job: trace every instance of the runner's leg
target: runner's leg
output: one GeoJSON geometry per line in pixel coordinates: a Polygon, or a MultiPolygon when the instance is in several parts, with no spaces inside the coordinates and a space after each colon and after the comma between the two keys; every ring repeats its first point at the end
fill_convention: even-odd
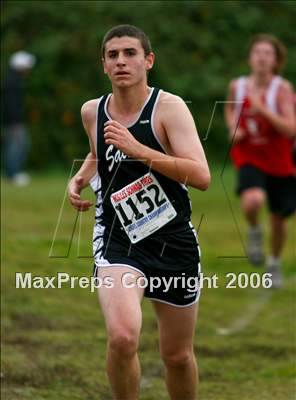
{"type": "Polygon", "coordinates": [[[280,288],[283,283],[281,268],[281,256],[282,252],[287,236],[287,222],[285,218],[277,214],[273,213],[270,216],[271,234],[270,232],[271,248],[271,253],[267,260],[267,272],[271,274],[272,284],[272,288],[280,288]]]}
{"type": "Polygon", "coordinates": [[[276,258],[280,257],[286,240],[287,234],[287,223],[286,219],[279,215],[273,213],[270,215],[271,229],[271,255],[276,258]]]}
{"type": "Polygon", "coordinates": [[[142,321],[141,302],[143,295],[143,289],[139,289],[136,285],[132,288],[125,288],[122,283],[122,278],[125,273],[129,273],[133,274],[134,278],[129,279],[127,283],[135,283],[136,278],[143,275],[139,272],[127,267],[116,266],[110,267],[99,268],[97,276],[101,278],[111,277],[114,284],[112,288],[102,286],[98,291],[99,299],[105,319],[108,338],[107,357],[107,371],[109,379],[113,392],[114,400],[137,400],[139,396],[140,370],[140,366],[137,354],[138,345],[142,321]]]}
{"type": "Polygon", "coordinates": [[[171,400],[196,400],[198,379],[197,366],[193,346],[194,333],[195,329],[197,312],[197,303],[187,307],[177,307],[155,301],[152,301],[157,314],[158,320],[160,339],[160,352],[165,364],[166,372],[166,383],[171,400]]]}
{"type": "Polygon", "coordinates": [[[246,218],[249,225],[248,233],[247,248],[247,255],[251,263],[255,265],[259,265],[263,263],[264,259],[263,242],[263,230],[259,222],[259,214],[261,209],[264,204],[265,200],[265,192],[260,188],[255,187],[244,190],[241,195],[241,205],[246,218]]]}
{"type": "Polygon", "coordinates": [[[265,191],[260,188],[251,188],[243,191],[241,195],[241,205],[246,218],[248,222],[251,226],[256,226],[259,222],[259,213],[265,201],[265,191]]]}

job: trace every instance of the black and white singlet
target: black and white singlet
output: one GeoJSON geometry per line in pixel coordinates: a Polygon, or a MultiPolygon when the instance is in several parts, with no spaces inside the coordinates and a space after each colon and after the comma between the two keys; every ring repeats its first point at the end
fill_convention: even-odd
{"type": "MultiPolygon", "coordinates": [[[[130,266],[141,271],[183,271],[194,268],[198,274],[200,267],[199,250],[196,233],[190,221],[191,213],[191,205],[186,186],[170,179],[148,167],[138,160],[131,159],[112,145],[106,145],[104,138],[104,124],[111,118],[108,113],[108,104],[111,94],[103,96],[99,101],[97,116],[97,144],[98,174],[91,184],[97,196],[96,213],[96,220],[93,239],[93,251],[96,268],[113,264],[122,264],[130,266]]],[[[127,128],[139,142],[160,152],[166,153],[159,141],[153,124],[155,111],[161,90],[152,88],[137,120],[127,128]]]]}

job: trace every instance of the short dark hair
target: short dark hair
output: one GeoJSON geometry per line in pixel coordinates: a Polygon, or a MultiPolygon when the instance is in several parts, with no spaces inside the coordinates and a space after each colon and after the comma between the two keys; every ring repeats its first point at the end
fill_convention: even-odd
{"type": "Polygon", "coordinates": [[[274,36],[269,34],[261,33],[252,37],[249,43],[248,50],[248,55],[250,55],[250,53],[254,45],[260,42],[266,42],[270,43],[273,47],[275,51],[276,57],[276,64],[273,70],[274,73],[276,74],[280,73],[284,66],[286,59],[286,48],[281,41],[274,36]]]}
{"type": "Polygon", "coordinates": [[[142,47],[144,51],[145,56],[152,52],[151,44],[149,39],[148,37],[142,30],[135,26],[131,25],[119,25],[114,27],[106,33],[103,39],[101,47],[101,55],[104,59],[106,43],[110,40],[115,37],[120,37],[118,38],[125,36],[136,38],[141,42],[142,47]]]}

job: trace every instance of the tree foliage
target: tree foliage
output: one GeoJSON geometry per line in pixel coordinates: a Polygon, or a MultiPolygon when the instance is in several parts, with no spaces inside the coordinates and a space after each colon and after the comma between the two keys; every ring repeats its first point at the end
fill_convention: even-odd
{"type": "MultiPolygon", "coordinates": [[[[295,3],[290,1],[131,1],[4,1],[2,7],[2,80],[10,53],[24,48],[37,56],[38,62],[28,80],[28,120],[33,144],[30,163],[36,168],[43,168],[57,162],[70,166],[73,159],[83,157],[88,151],[88,142],[83,131],[80,118],[80,108],[85,101],[110,91],[110,85],[102,70],[100,63],[100,43],[106,31],[116,24],[127,23],[139,26],[149,35],[156,55],[156,63],[150,75],[150,84],[179,95],[185,99],[194,116],[201,137],[205,138],[215,102],[224,100],[229,80],[236,76],[247,73],[246,48],[250,36],[259,32],[272,33],[281,39],[288,48],[288,61],[284,76],[293,81],[296,62],[294,28],[296,17],[295,3]]],[[[205,147],[210,157],[223,159],[227,143],[222,104],[218,103],[205,147]]]]}

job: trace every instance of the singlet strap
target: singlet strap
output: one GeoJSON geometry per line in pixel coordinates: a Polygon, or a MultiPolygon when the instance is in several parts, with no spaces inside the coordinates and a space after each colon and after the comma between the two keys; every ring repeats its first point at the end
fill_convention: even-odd
{"type": "Polygon", "coordinates": [[[277,113],[278,110],[277,105],[277,96],[279,87],[282,82],[282,78],[279,76],[275,76],[272,80],[267,91],[266,96],[266,102],[267,106],[272,112],[277,113]]]}
{"type": "Polygon", "coordinates": [[[99,117],[104,110],[105,104],[107,99],[109,95],[110,94],[106,94],[102,96],[99,100],[97,112],[97,118],[99,117]]]}
{"type": "Polygon", "coordinates": [[[151,118],[156,100],[159,92],[159,89],[157,88],[152,88],[152,92],[153,91],[146,105],[145,105],[139,118],[139,122],[141,120],[151,120],[151,118]]]}
{"type": "Polygon", "coordinates": [[[243,77],[238,78],[235,92],[235,100],[236,102],[235,107],[237,114],[239,114],[241,110],[242,106],[242,103],[246,94],[247,79],[245,76],[241,76],[243,77]]]}

